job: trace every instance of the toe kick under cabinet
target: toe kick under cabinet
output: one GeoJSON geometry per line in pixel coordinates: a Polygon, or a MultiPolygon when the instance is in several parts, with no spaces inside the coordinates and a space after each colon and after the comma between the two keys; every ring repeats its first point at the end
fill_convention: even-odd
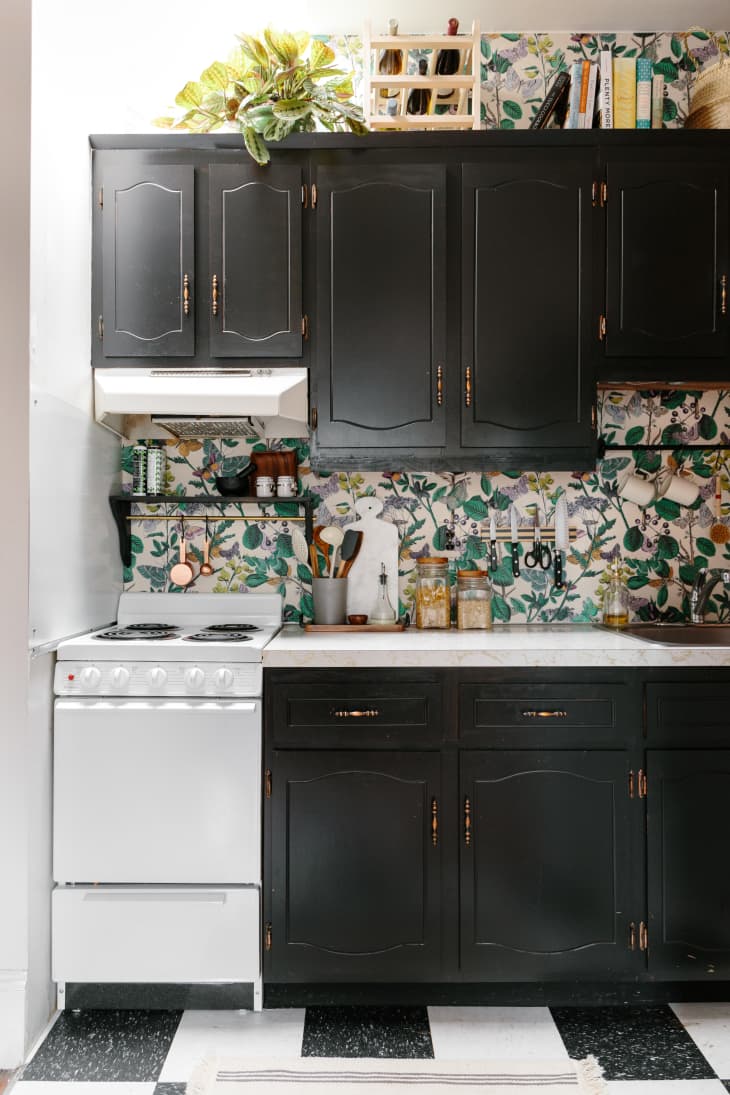
{"type": "Polygon", "coordinates": [[[265,673],[264,974],[266,983],[643,983],[695,979],[730,979],[730,885],[721,864],[730,840],[730,740],[726,737],[730,679],[728,670],[507,669],[503,670],[271,670],[265,673]]]}

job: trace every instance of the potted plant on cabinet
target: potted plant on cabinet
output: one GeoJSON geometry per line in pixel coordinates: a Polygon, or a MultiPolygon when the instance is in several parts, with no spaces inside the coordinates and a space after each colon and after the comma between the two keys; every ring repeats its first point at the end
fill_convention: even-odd
{"type": "Polygon", "coordinates": [[[238,36],[240,44],[226,62],[216,61],[203,71],[198,81],[188,81],[174,101],[184,112],[181,117],[165,117],[154,119],[157,126],[203,133],[226,127],[240,129],[248,153],[262,166],[270,160],[266,141],[279,141],[293,132],[311,132],[318,128],[333,131],[349,130],[357,134],[367,133],[362,108],[352,101],[352,74],[335,67],[335,54],[327,44],[304,33],[278,32],[267,28],[260,39],[243,33],[238,36]]]}

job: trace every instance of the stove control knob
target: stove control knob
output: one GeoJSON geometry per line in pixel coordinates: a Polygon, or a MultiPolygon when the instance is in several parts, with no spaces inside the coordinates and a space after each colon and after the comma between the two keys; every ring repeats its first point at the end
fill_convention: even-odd
{"type": "Polygon", "coordinates": [[[214,677],[216,688],[223,692],[230,691],[234,682],[234,674],[229,668],[223,667],[216,670],[214,677]]]}
{"type": "Polygon", "coordinates": [[[101,681],[101,672],[96,666],[89,666],[82,669],[80,676],[80,681],[83,687],[91,689],[97,689],[101,681]]]}
{"type": "Polygon", "coordinates": [[[122,666],[117,666],[112,671],[111,678],[113,686],[116,690],[121,690],[125,688],[130,679],[130,675],[129,670],[122,666]]]}
{"type": "Polygon", "coordinates": [[[205,682],[205,675],[203,670],[198,667],[194,667],[185,671],[185,682],[189,691],[201,691],[205,682]]]}
{"type": "Polygon", "coordinates": [[[167,674],[166,670],[159,666],[157,666],[150,669],[147,675],[150,685],[155,688],[161,688],[165,683],[167,679],[167,674]]]}

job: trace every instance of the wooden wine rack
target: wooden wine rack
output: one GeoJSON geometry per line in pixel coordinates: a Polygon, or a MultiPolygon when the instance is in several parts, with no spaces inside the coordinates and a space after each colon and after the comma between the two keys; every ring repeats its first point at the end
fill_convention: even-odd
{"type": "Polygon", "coordinates": [[[479,20],[474,20],[470,35],[422,35],[418,34],[372,35],[369,22],[365,24],[363,35],[364,78],[363,83],[365,119],[371,130],[442,129],[480,129],[480,75],[481,41],[479,20]],[[414,74],[382,75],[378,72],[378,62],[382,51],[387,49],[400,50],[403,54],[403,71],[407,68],[409,51],[431,49],[427,74],[423,76],[414,74]],[[434,70],[439,49],[460,50],[460,63],[458,71],[451,75],[435,75],[434,70]],[[428,88],[432,91],[428,114],[407,114],[408,93],[415,88],[428,88]],[[397,110],[395,114],[378,113],[378,103],[387,101],[380,98],[381,88],[398,89],[397,110]],[[456,103],[456,113],[435,114],[436,105],[450,107],[456,103]],[[443,99],[437,96],[444,89],[451,89],[451,94],[443,99]],[[473,114],[467,112],[470,90],[473,114]]]}

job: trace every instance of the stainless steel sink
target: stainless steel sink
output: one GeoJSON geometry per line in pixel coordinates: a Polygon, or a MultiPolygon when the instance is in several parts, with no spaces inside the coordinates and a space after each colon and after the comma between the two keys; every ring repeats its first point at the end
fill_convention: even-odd
{"type": "Polygon", "coordinates": [[[605,630],[662,645],[722,647],[730,648],[730,624],[716,623],[693,624],[689,623],[640,623],[617,629],[596,625],[605,630]]]}

